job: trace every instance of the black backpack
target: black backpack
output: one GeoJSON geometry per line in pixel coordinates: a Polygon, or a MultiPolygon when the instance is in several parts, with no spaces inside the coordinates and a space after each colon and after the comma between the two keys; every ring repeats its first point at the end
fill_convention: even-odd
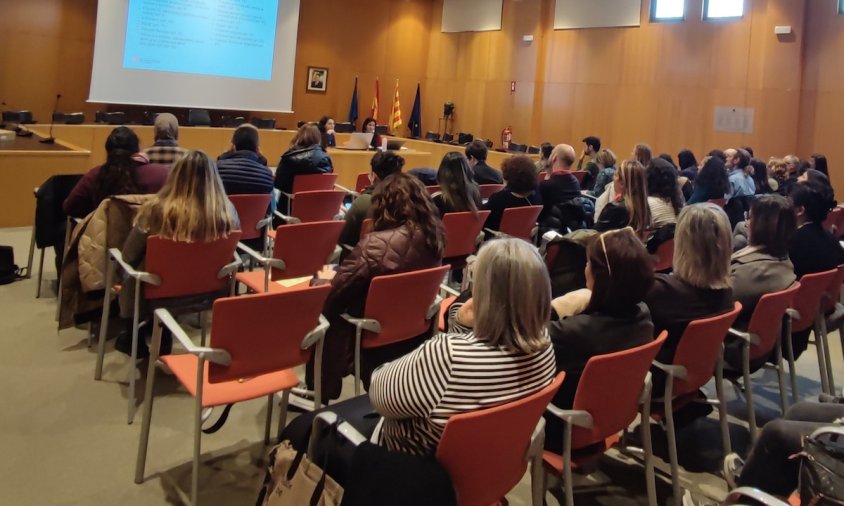
{"type": "Polygon", "coordinates": [[[0,285],[9,284],[21,277],[20,269],[14,262],[14,254],[12,246],[0,246],[0,285]]]}

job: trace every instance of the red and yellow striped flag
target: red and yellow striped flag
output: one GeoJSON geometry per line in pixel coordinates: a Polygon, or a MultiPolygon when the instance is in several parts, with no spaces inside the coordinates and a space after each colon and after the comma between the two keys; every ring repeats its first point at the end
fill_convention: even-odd
{"type": "Polygon", "coordinates": [[[390,129],[395,136],[398,132],[398,130],[403,124],[401,113],[399,93],[399,83],[397,79],[394,98],[392,107],[390,123],[390,129]]]}
{"type": "Polygon", "coordinates": [[[379,80],[380,79],[376,78],[375,85],[375,92],[372,103],[371,112],[371,116],[375,121],[377,126],[378,122],[379,96],[379,80]]]}

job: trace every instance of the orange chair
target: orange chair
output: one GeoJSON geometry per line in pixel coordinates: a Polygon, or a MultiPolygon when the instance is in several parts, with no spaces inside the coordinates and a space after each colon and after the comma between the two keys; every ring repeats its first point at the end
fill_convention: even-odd
{"type": "Polygon", "coordinates": [[[437,193],[441,191],[441,189],[439,185],[430,185],[425,187],[428,194],[432,196],[437,193]]]}
{"type": "Polygon", "coordinates": [[[480,198],[484,200],[490,198],[494,194],[504,189],[506,185],[502,184],[480,184],[479,187],[480,198]]]}
{"type": "Polygon", "coordinates": [[[585,179],[589,173],[588,171],[573,171],[572,173],[575,177],[577,179],[578,183],[582,185],[585,179]]]}
{"type": "MultiPolygon", "coordinates": [[[[844,265],[840,265],[837,270],[837,274],[828,288],[822,300],[822,305],[825,323],[825,329],[837,329],[842,343],[842,349],[844,349],[844,304],[840,303],[842,287],[844,284],[844,265]]],[[[834,381],[831,364],[832,360],[827,347],[825,356],[829,357],[828,369],[828,376],[831,390],[835,392],[834,381]]]]}
{"type": "Polygon", "coordinates": [[[327,190],[298,192],[292,202],[292,222],[298,221],[304,223],[335,220],[340,212],[340,207],[346,195],[344,191],[327,190]]]}
{"type": "MultiPolygon", "coordinates": [[[[782,347],[782,335],[790,337],[791,319],[787,312],[800,288],[800,283],[796,283],[787,289],[763,295],[755,307],[746,332],[730,328],[729,333],[743,341],[742,368],[740,372],[743,382],[748,414],[748,423],[752,441],[756,442],[757,430],[752,390],[751,373],[750,362],[770,356],[773,351],[776,355],[777,361],[775,365],[764,365],[776,370],[778,376],[782,413],[786,412],[788,405],[784,374],[782,347]]],[[[728,377],[733,375],[727,370],[728,377]]]]}
{"type": "Polygon", "coordinates": [[[838,237],[841,235],[842,228],[842,224],[844,224],[844,208],[838,206],[829,211],[828,215],[823,224],[823,228],[832,234],[833,236],[838,237]]]}
{"type": "MultiPolygon", "coordinates": [[[[530,462],[532,477],[541,474],[541,453],[544,437],[544,421],[541,414],[564,381],[564,373],[559,373],[549,385],[539,391],[520,399],[490,408],[454,415],[447,422],[436,452],[436,459],[448,472],[453,484],[458,506],[486,506],[496,504],[521,480],[530,462]],[[502,427],[506,428],[506,438],[501,437],[502,427]]],[[[326,426],[338,423],[338,433],[356,446],[366,440],[356,429],[332,412],[325,411],[314,417],[308,454],[316,455],[317,443],[326,426]]],[[[533,505],[542,505],[542,496],[533,498],[533,505]]]]}
{"type": "MultiPolygon", "coordinates": [[[[792,319],[792,333],[806,331],[810,329],[814,330],[822,388],[824,393],[833,394],[827,371],[828,346],[825,327],[826,321],[821,302],[830,287],[838,274],[838,268],[823,272],[805,275],[799,280],[801,286],[795,296],[792,308],[789,312],[792,319]]],[[[785,349],[791,375],[793,402],[798,403],[798,395],[793,343],[791,338],[785,338],[785,349]]]]}
{"type": "MultiPolygon", "coordinates": [[[[563,456],[544,450],[543,459],[545,470],[563,477],[567,506],[574,506],[573,494],[572,469],[594,462],[607,450],[620,440],[619,436],[637,417],[641,409],[642,419],[640,430],[643,444],[648,496],[651,504],[656,504],[656,496],[650,435],[649,416],[651,386],[649,369],[657,353],[667,338],[667,332],[663,331],[654,341],[635,348],[593,357],[587,363],[579,381],[572,408],[566,411],[550,404],[547,410],[549,414],[562,420],[564,424],[563,456]],[[573,460],[572,451],[588,449],[587,453],[580,452],[573,460]]],[[[545,479],[538,483],[533,481],[534,495],[545,492],[545,479]]]]}
{"type": "Polygon", "coordinates": [[[508,236],[525,240],[531,243],[532,239],[532,234],[537,225],[537,219],[544,206],[528,206],[509,208],[504,210],[499,229],[497,232],[489,229],[484,229],[495,237],[508,236]]]}
{"type": "Polygon", "coordinates": [[[731,491],[722,504],[726,506],[729,505],[741,505],[752,504],[766,506],[789,506],[789,504],[800,505],[799,497],[796,498],[796,502],[788,501],[790,502],[784,502],[778,498],[764,492],[758,489],[750,487],[740,487],[731,491]]]}
{"type": "MultiPolygon", "coordinates": [[[[241,264],[240,260],[235,258],[235,248],[241,236],[240,231],[232,231],[228,237],[205,243],[199,242],[193,243],[174,241],[155,236],[147,238],[145,261],[146,271],[139,271],[124,261],[120,250],[113,248],[109,250],[110,258],[119,265],[128,276],[135,279],[133,311],[131,369],[129,376],[128,401],[128,423],[133,423],[135,407],[135,365],[137,360],[141,291],[141,285],[146,284],[143,296],[153,306],[159,303],[171,308],[177,307],[181,310],[201,311],[206,310],[211,301],[196,302],[193,296],[206,294],[212,298],[220,294],[234,289],[233,276],[241,264]],[[181,307],[177,299],[191,297],[189,307],[181,307]]],[[[98,347],[95,380],[101,380],[104,358],[105,342],[108,330],[110,304],[108,295],[103,305],[98,347]]],[[[105,285],[109,291],[114,287],[112,276],[115,267],[108,265],[105,285]]]]}
{"type": "Polygon", "coordinates": [[[437,294],[440,285],[448,271],[448,265],[432,268],[376,277],[371,281],[363,314],[360,318],[343,313],[342,317],[356,327],[355,353],[354,361],[355,373],[355,396],[360,394],[360,372],[361,348],[375,348],[411,339],[422,334],[431,327],[431,321],[438,313],[440,305],[437,294]]]}
{"type": "Polygon", "coordinates": [[[334,189],[338,175],[331,173],[320,173],[318,174],[305,174],[295,176],[292,188],[292,193],[281,192],[286,198],[287,206],[286,210],[288,215],[291,214],[291,209],[292,203],[295,199],[297,194],[301,192],[318,191],[326,191],[334,189]]]}
{"type": "Polygon", "coordinates": [[[259,264],[263,266],[263,270],[259,271],[237,273],[235,279],[247,287],[250,291],[260,293],[271,291],[283,291],[284,287],[271,281],[296,278],[314,275],[325,265],[329,256],[333,253],[344,225],[343,221],[324,221],[320,222],[281,225],[276,230],[272,256],[268,258],[242,244],[238,246],[240,250],[246,253],[259,264]]]}
{"type": "Polygon", "coordinates": [[[664,242],[659,245],[656,252],[653,256],[654,264],[654,272],[660,272],[667,271],[673,268],[674,239],[671,239],[664,242]]]}
{"type": "Polygon", "coordinates": [[[663,364],[655,361],[652,365],[666,373],[664,394],[662,399],[654,399],[659,405],[652,405],[652,418],[666,421],[674,504],[681,504],[681,490],[679,480],[679,470],[673,412],[692,401],[700,388],[712,378],[715,370],[717,402],[713,401],[718,406],[724,455],[731,453],[731,448],[726,409],[723,393],[723,342],[731,326],[741,311],[741,304],[736,302],[733,310],[720,315],[692,321],[681,336],[672,364],[663,364]]]}
{"type": "Polygon", "coordinates": [[[443,263],[449,263],[454,268],[462,268],[465,264],[465,259],[476,251],[479,238],[484,224],[491,211],[480,211],[476,214],[469,212],[449,213],[443,214],[442,222],[445,230],[446,246],[443,255],[443,263]]]}
{"type": "Polygon", "coordinates": [[[357,193],[361,193],[368,187],[373,183],[370,180],[370,172],[366,172],[357,175],[354,191],[357,193]]]}
{"type": "Polygon", "coordinates": [[[272,222],[272,219],[269,213],[271,194],[242,194],[229,196],[230,200],[237,211],[242,233],[241,237],[241,241],[265,238],[264,246],[262,252],[266,250],[266,235],[272,222]]]}
{"type": "MultiPolygon", "coordinates": [[[[145,392],[145,404],[135,472],[135,483],[143,483],[151,420],[155,375],[163,324],[188,353],[160,357],[194,399],[194,440],[191,489],[191,504],[197,505],[203,410],[267,396],[268,402],[263,443],[269,443],[274,393],[284,390],[279,423],[280,428],[285,424],[288,392],[300,383],[293,368],[307,363],[314,351],[316,368],[321,363],[322,345],[328,322],[320,313],[331,287],[326,285],[295,292],[263,294],[221,299],[214,302],[212,325],[212,347],[197,347],[168,312],[162,308],[155,312],[155,327],[145,392]]],[[[317,368],[315,399],[320,399],[320,374],[317,368]]],[[[320,403],[315,400],[315,409],[320,403]]]]}

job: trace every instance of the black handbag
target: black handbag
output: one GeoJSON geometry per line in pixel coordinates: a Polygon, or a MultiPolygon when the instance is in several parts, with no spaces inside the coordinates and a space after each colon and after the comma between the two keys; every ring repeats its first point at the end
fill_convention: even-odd
{"type": "Polygon", "coordinates": [[[808,506],[825,506],[844,505],[844,432],[839,428],[822,429],[804,439],[804,449],[799,455],[801,462],[799,478],[799,488],[801,505],[808,506]]]}
{"type": "Polygon", "coordinates": [[[0,285],[9,284],[21,277],[20,269],[14,262],[14,252],[12,246],[0,246],[0,285]]]}

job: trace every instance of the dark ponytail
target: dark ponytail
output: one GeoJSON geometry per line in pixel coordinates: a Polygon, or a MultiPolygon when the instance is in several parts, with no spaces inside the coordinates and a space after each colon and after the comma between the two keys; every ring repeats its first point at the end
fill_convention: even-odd
{"type": "Polygon", "coordinates": [[[96,182],[95,197],[98,202],[114,195],[134,194],[139,192],[136,168],[142,164],[131,157],[140,151],[138,136],[129,128],[125,127],[118,127],[113,130],[107,139],[105,146],[107,153],[107,160],[101,167],[96,182]]]}

